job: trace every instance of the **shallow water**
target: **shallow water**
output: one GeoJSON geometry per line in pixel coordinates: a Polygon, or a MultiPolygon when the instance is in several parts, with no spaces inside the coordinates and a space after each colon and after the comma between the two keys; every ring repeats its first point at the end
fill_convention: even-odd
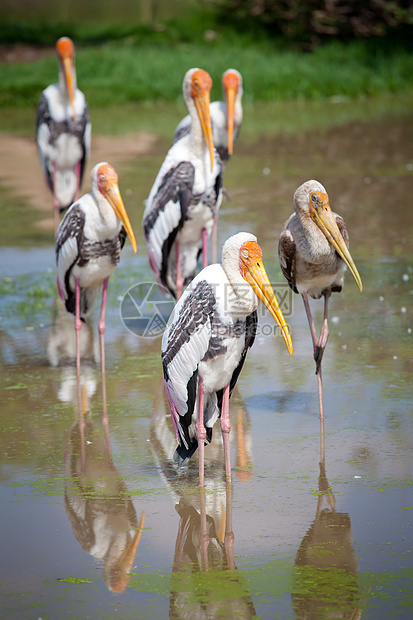
{"type": "MultiPolygon", "coordinates": [[[[101,135],[94,135],[91,163],[106,159],[115,165],[120,177],[120,186],[138,241],[138,256],[134,256],[128,243],[110,287],[106,340],[106,381],[100,375],[97,315],[82,331],[82,373],[79,398],[75,372],[73,323],[59,306],[56,294],[50,199],[43,185],[29,124],[24,135],[1,134],[0,225],[2,381],[0,499],[1,503],[0,616],[11,619],[122,618],[412,618],[411,580],[413,575],[412,490],[412,370],[413,216],[411,206],[413,183],[413,115],[406,101],[391,98],[387,102],[329,103],[307,110],[303,104],[251,109],[224,177],[231,200],[222,204],[219,226],[219,243],[240,229],[254,232],[261,244],[268,273],[283,297],[294,344],[291,360],[281,339],[266,332],[273,324],[263,313],[261,331],[249,355],[231,401],[233,489],[225,488],[219,428],[207,450],[206,497],[197,491],[197,456],[187,469],[176,471],[171,464],[175,443],[161,381],[160,337],[142,338],[128,331],[120,318],[120,302],[134,284],[153,281],[140,230],[144,203],[173,132],[175,106],[154,108],[149,134],[139,123],[139,107],[131,111],[131,132],[109,137],[118,111],[98,112],[101,135]],[[292,211],[292,195],[297,186],[311,177],[325,183],[333,209],[345,217],[350,235],[351,251],[364,283],[362,295],[348,274],[342,295],[333,295],[330,306],[330,338],[323,361],[325,414],[325,456],[322,460],[316,381],[309,332],[301,299],[288,293],[277,265],[276,246],[282,223],[292,211]],[[205,515],[210,541],[207,553],[201,546],[201,515],[205,515]],[[86,420],[84,439],[80,440],[79,418],[86,420]],[[156,111],[165,121],[156,133],[156,111]]],[[[322,302],[312,304],[318,326],[322,317],[322,302]]]]}

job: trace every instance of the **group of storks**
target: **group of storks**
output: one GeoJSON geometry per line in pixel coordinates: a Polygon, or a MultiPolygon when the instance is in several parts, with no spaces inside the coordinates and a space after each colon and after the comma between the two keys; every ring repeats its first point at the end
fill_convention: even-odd
{"type": "MultiPolygon", "coordinates": [[[[239,71],[228,69],[222,79],[225,102],[210,102],[211,78],[205,70],[194,68],[186,72],[183,82],[183,94],[189,113],[178,125],[173,141],[147,199],[143,219],[143,229],[149,262],[159,285],[167,295],[172,294],[177,301],[163,336],[161,351],[165,388],[178,444],[173,460],[182,465],[199,449],[199,483],[204,485],[204,446],[211,441],[213,424],[220,418],[224,446],[226,477],[231,480],[229,440],[229,399],[257,331],[257,309],[261,299],[275,319],[291,356],[293,351],[290,334],[263,264],[261,249],[254,234],[242,231],[229,238],[222,247],[222,264],[216,264],[217,224],[223,189],[223,169],[230,156],[242,122],[242,80],[239,71]],[[208,265],[208,241],[212,238],[212,264],[208,265]],[[201,253],[203,270],[195,275],[201,253]]],[[[137,246],[118,186],[118,176],[109,163],[97,163],[91,171],[91,192],[78,198],[84,167],[90,150],[91,128],[85,96],[77,87],[73,42],[64,36],[56,44],[60,81],[44,90],[38,106],[37,143],[44,174],[52,194],[55,215],[57,276],[59,294],[68,312],[74,314],[77,339],[77,369],[80,373],[80,354],[79,339],[82,322],[91,312],[102,285],[103,291],[98,327],[104,364],[105,311],[108,281],[117,266],[125,240],[128,235],[136,254],[137,246]],[[59,213],[68,209],[59,225],[59,213]]],[[[331,211],[326,190],[319,181],[311,180],[302,184],[294,193],[294,212],[285,223],[281,232],[278,249],[281,269],[291,288],[302,296],[311,331],[319,392],[320,415],[323,416],[321,362],[328,335],[328,303],[331,292],[341,292],[346,265],[362,291],[362,282],[348,249],[348,234],[343,219],[331,211]],[[316,299],[324,296],[324,322],[318,338],[311,314],[308,295],[316,299]]]]}

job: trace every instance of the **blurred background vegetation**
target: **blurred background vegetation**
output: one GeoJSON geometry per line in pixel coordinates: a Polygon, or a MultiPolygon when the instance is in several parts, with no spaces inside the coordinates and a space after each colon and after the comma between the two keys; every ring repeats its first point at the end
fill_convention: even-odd
{"type": "Polygon", "coordinates": [[[210,72],[215,82],[212,98],[220,98],[220,74],[230,66],[240,70],[244,77],[246,101],[313,100],[335,97],[356,97],[413,91],[413,3],[409,0],[74,0],[2,0],[2,23],[0,34],[0,107],[33,106],[46,85],[56,80],[57,71],[53,48],[57,39],[63,35],[71,36],[76,44],[78,81],[90,104],[95,106],[122,105],[126,103],[181,100],[182,75],[192,66],[201,66],[210,72]]]}

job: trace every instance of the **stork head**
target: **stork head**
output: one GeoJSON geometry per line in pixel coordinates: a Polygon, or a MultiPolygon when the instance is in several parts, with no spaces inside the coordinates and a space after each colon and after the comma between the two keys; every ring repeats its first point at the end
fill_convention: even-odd
{"type": "Polygon", "coordinates": [[[212,80],[209,74],[202,69],[196,68],[189,70],[185,75],[183,87],[184,94],[188,92],[194,103],[200,122],[205,141],[209,151],[212,172],[214,157],[214,148],[212,131],[212,127],[209,109],[210,99],[210,93],[212,86],[212,80]]]}
{"type": "Polygon", "coordinates": [[[234,117],[235,104],[237,96],[242,95],[242,78],[240,73],[234,69],[229,69],[223,74],[222,81],[222,85],[227,107],[227,115],[228,147],[228,154],[232,156],[233,148],[234,117]]]}
{"type": "Polygon", "coordinates": [[[56,51],[61,68],[69,99],[72,110],[72,117],[75,121],[76,116],[74,100],[75,84],[75,66],[74,64],[75,50],[73,42],[69,37],[61,37],[56,44],[56,51]]]}
{"type": "Polygon", "coordinates": [[[120,192],[118,184],[118,176],[114,168],[106,162],[101,162],[94,167],[91,173],[91,182],[92,188],[96,186],[101,195],[106,199],[111,206],[122,223],[131,242],[135,253],[137,252],[137,247],[135,238],[120,192]]]}
{"type": "Polygon", "coordinates": [[[262,301],[274,318],[281,331],[289,352],[292,356],[293,348],[291,338],[288,328],[263,264],[262,255],[262,251],[254,235],[245,233],[239,233],[229,238],[223,246],[222,257],[223,267],[231,284],[231,272],[235,274],[235,270],[241,275],[242,279],[248,283],[258,298],[262,301]]]}
{"type": "Polygon", "coordinates": [[[329,203],[329,197],[324,187],[317,181],[311,180],[300,186],[296,191],[294,197],[294,202],[298,204],[308,212],[312,220],[317,226],[345,263],[352,274],[360,291],[362,291],[362,281],[347,246],[339,229],[329,203]]]}

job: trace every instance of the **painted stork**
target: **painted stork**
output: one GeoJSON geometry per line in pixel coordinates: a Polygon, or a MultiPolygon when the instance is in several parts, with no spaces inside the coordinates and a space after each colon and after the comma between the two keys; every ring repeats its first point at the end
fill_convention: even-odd
{"type": "Polygon", "coordinates": [[[204,442],[211,443],[213,423],[220,417],[224,446],[226,481],[231,482],[231,471],[229,445],[229,398],[239,376],[248,350],[254,342],[257,320],[257,310],[260,300],[264,302],[278,324],[291,356],[292,346],[290,335],[262,262],[262,252],[254,235],[247,233],[239,233],[227,239],[222,252],[222,265],[216,264],[206,267],[192,282],[175,307],[163,336],[162,345],[162,359],[165,387],[178,443],[173,459],[180,465],[185,463],[199,447],[199,485],[204,486],[204,442]]]}
{"type": "Polygon", "coordinates": [[[90,152],[91,132],[88,109],[84,95],[77,87],[75,66],[74,61],[75,51],[73,41],[67,37],[61,37],[56,44],[56,48],[59,65],[59,82],[48,86],[43,92],[37,108],[37,122],[36,137],[39,154],[44,175],[46,182],[53,195],[55,233],[59,222],[59,213],[69,207],[77,198],[83,175],[86,161],[90,152]]]}
{"type": "Polygon", "coordinates": [[[349,237],[344,220],[331,210],[327,193],[323,185],[317,181],[311,180],[301,185],[294,194],[294,212],[285,223],[280,236],[278,250],[281,269],[293,291],[302,295],[312,337],[318,382],[320,409],[320,416],[324,417],[322,394],[321,361],[329,334],[328,321],[328,303],[332,292],[341,292],[343,284],[344,274],[347,266],[352,274],[360,291],[362,291],[362,281],[348,249],[349,237]],[[317,337],[308,299],[308,295],[315,299],[324,296],[324,320],[319,339],[317,337]]]}
{"type": "Polygon", "coordinates": [[[104,369],[104,358],[103,337],[105,330],[105,314],[108,282],[120,260],[121,251],[127,234],[130,238],[135,254],[137,249],[134,235],[118,188],[118,177],[113,167],[103,161],[93,168],[90,175],[92,191],[76,201],[66,213],[58,228],[56,240],[56,257],[58,273],[57,281],[59,294],[65,305],[67,311],[75,315],[77,362],[78,374],[80,369],[80,331],[83,318],[90,315],[102,284],[103,288],[99,327],[101,346],[101,362],[104,369]]]}
{"type": "Polygon", "coordinates": [[[193,68],[186,73],[183,83],[183,94],[192,120],[191,131],[171,147],[153,185],[146,204],[143,221],[144,234],[146,242],[149,262],[160,286],[167,288],[178,299],[184,286],[188,284],[195,275],[199,255],[202,250],[204,268],[208,263],[207,240],[216,221],[218,212],[222,199],[222,163],[213,146],[211,123],[209,112],[209,100],[212,81],[208,73],[202,69],[193,68]]]}
{"type": "MultiPolygon", "coordinates": [[[[233,152],[233,146],[239,134],[243,118],[242,97],[243,93],[241,73],[234,69],[229,69],[222,75],[222,87],[225,101],[215,101],[210,104],[210,112],[212,127],[214,145],[219,154],[224,165],[226,164],[233,152]]],[[[181,120],[176,129],[173,141],[173,144],[185,135],[189,133],[191,126],[191,116],[189,114],[181,120]]]]}

